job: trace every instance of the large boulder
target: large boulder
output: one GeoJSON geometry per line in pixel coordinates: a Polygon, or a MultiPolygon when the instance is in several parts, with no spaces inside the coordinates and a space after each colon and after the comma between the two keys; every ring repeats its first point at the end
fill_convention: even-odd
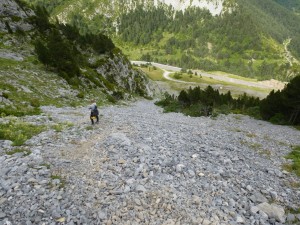
{"type": "Polygon", "coordinates": [[[278,205],[274,204],[269,204],[265,202],[256,206],[258,210],[259,210],[267,214],[269,218],[273,218],[282,223],[284,223],[286,219],[285,214],[284,208],[278,205]]]}

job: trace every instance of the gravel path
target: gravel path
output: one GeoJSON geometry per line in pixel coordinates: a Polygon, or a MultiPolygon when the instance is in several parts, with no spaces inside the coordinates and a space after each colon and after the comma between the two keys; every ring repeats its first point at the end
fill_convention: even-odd
{"type": "MultiPolygon", "coordinates": [[[[204,77],[211,78],[215,79],[216,80],[234,84],[238,85],[242,85],[251,87],[255,87],[265,89],[283,89],[285,85],[285,83],[278,81],[274,82],[275,80],[262,81],[256,82],[247,80],[243,80],[231,77],[230,76],[226,74],[221,74],[223,75],[217,74],[209,73],[199,70],[193,70],[193,73],[197,72],[196,73],[204,77]]],[[[191,82],[183,81],[169,77],[169,74],[175,72],[180,72],[182,68],[171,66],[153,62],[151,62],[151,65],[155,66],[163,70],[167,73],[164,73],[164,78],[165,78],[172,81],[180,83],[192,84],[196,84],[196,82],[191,82]],[[171,71],[173,72],[168,72],[166,71],[171,71]]],[[[140,65],[142,64],[146,64],[149,62],[141,61],[130,61],[134,64],[140,65]]]]}
{"type": "Polygon", "coordinates": [[[1,141],[0,172],[0,224],[154,224],[174,225],[181,224],[287,224],[300,218],[300,214],[291,214],[287,208],[300,208],[299,178],[281,169],[281,164],[289,162],[282,157],[291,151],[291,145],[300,145],[300,133],[295,129],[252,119],[246,116],[236,115],[220,116],[214,119],[205,117],[193,118],[174,113],[165,114],[150,101],[139,101],[126,106],[111,106],[100,109],[100,123],[92,127],[89,122],[89,111],[85,108],[76,109],[70,108],[59,109],[52,107],[44,107],[45,116],[28,117],[27,120],[47,124],[62,122],[71,122],[75,125],[61,132],[49,130],[31,139],[25,144],[33,153],[27,156],[20,153],[9,156],[3,152],[13,148],[8,141],[1,141]]]}

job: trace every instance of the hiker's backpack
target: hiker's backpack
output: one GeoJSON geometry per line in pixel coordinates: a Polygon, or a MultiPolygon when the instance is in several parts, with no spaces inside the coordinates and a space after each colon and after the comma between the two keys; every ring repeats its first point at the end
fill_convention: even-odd
{"type": "Polygon", "coordinates": [[[98,112],[97,106],[95,106],[92,112],[92,115],[97,116],[99,115],[99,110],[98,112]]]}

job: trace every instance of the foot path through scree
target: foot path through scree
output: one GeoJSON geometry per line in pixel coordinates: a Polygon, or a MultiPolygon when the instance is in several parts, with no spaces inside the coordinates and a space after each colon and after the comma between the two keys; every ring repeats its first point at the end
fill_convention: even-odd
{"type": "Polygon", "coordinates": [[[299,189],[300,179],[282,169],[282,164],[290,162],[283,157],[291,151],[291,145],[300,145],[300,132],[293,128],[275,125],[240,115],[221,115],[216,118],[199,117],[194,118],[175,113],[165,113],[151,101],[138,101],[125,106],[111,106],[100,108],[100,123],[93,126],[89,123],[89,111],[85,108],[65,108],[43,107],[44,115],[27,117],[27,121],[43,124],[70,122],[74,125],[60,132],[49,130],[27,141],[27,147],[33,152],[27,156],[20,153],[9,156],[4,152],[15,148],[7,141],[1,141],[0,146],[0,179],[0,224],[136,224],[170,225],[203,224],[287,224],[291,221],[300,220],[300,214],[293,214],[286,209],[300,207],[300,193],[299,189]]]}

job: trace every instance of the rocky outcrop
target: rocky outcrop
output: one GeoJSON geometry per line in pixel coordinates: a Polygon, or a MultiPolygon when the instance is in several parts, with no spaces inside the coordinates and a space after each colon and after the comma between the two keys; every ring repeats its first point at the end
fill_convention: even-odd
{"type": "Polygon", "coordinates": [[[1,16],[0,25],[0,31],[3,32],[8,32],[12,31],[14,32],[17,30],[28,31],[33,29],[32,25],[26,21],[30,16],[34,15],[33,11],[30,9],[20,5],[15,1],[7,0],[1,0],[0,3],[0,18],[1,16]]]}
{"type": "Polygon", "coordinates": [[[119,53],[107,59],[106,63],[97,68],[97,72],[105,77],[109,81],[119,87],[127,91],[132,94],[135,93],[145,97],[152,97],[154,94],[154,86],[148,78],[141,72],[137,70],[133,69],[131,63],[120,53],[119,53]]]}

